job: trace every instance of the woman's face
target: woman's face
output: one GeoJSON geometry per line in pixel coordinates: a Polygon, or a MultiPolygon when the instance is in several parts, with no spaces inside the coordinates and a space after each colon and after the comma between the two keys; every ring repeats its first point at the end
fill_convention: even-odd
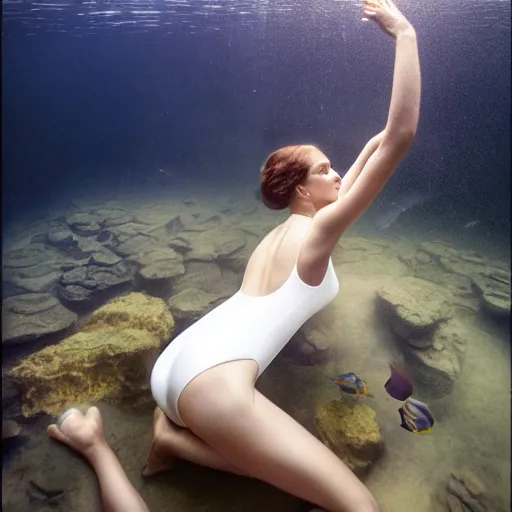
{"type": "Polygon", "coordinates": [[[306,180],[304,184],[304,188],[309,194],[309,198],[313,205],[317,210],[337,200],[339,191],[341,184],[341,177],[331,166],[330,162],[327,158],[320,150],[313,148],[310,155],[311,163],[306,180]]]}

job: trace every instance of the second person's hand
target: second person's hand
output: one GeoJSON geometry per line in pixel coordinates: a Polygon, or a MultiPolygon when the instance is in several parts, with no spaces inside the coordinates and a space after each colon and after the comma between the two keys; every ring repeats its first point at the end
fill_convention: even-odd
{"type": "Polygon", "coordinates": [[[409,29],[414,29],[410,23],[391,0],[364,0],[363,11],[368,18],[362,18],[365,22],[369,18],[374,20],[385,32],[395,38],[399,32],[409,29]]]}

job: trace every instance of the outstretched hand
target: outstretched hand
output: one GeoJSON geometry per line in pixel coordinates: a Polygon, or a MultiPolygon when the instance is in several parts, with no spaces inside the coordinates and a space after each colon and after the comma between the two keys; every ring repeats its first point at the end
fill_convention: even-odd
{"type": "Polygon", "coordinates": [[[382,29],[386,33],[396,38],[397,34],[412,27],[410,23],[391,0],[364,0],[363,7],[364,14],[368,17],[362,18],[363,21],[368,21],[369,18],[374,20],[382,29]]]}

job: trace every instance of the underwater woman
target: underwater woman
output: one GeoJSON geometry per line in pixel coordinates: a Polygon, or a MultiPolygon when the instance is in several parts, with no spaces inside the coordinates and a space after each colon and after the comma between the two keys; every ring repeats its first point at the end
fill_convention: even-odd
{"type": "MultiPolygon", "coordinates": [[[[255,382],[303,323],[333,300],[340,286],[330,258],[340,238],[372,203],[393,174],[414,140],[419,120],[421,82],[416,33],[411,24],[390,0],[366,0],[362,6],[366,19],[371,19],[396,42],[394,74],[388,118],[384,129],[370,140],[343,178],[333,169],[327,156],[313,145],[290,146],[277,150],[268,157],[261,174],[261,194],[263,202],[272,210],[290,209],[288,219],[266,235],[249,258],[241,287],[238,292],[177,336],[156,361],[151,377],[152,392],[158,407],[154,413],[153,444],[143,473],[147,476],[170,467],[172,457],[179,457],[204,466],[261,480],[329,512],[375,512],[379,507],[369,490],[334,453],[296,421],[255,389],[255,382]]],[[[128,489],[129,482],[110,474],[108,483],[98,474],[103,495],[110,495],[109,510],[146,510],[137,493],[128,489]],[[117,495],[120,499],[133,497],[133,507],[117,508],[112,504],[117,495]]],[[[57,426],[50,427],[50,434],[57,437],[64,431],[69,439],[79,434],[79,426],[87,419],[80,414],[70,414],[57,426]]],[[[122,471],[106,450],[106,460],[113,472],[122,471]]],[[[88,429],[101,420],[95,411],[89,418],[88,429]]],[[[96,459],[95,466],[101,468],[101,451],[97,451],[96,459]]],[[[96,428],[99,438],[90,442],[102,444],[101,429],[96,428]]],[[[88,431],[84,424],[80,432],[84,437],[88,431]]]]}

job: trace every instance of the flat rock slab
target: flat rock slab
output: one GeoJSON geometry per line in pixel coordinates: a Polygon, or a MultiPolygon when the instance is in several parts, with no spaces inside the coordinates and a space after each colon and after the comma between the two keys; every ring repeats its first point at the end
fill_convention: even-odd
{"type": "Polygon", "coordinates": [[[77,319],[77,315],[67,309],[52,295],[33,293],[8,298],[3,301],[2,318],[2,344],[27,342],[35,340],[45,335],[57,333],[71,327],[77,319]]]}
{"type": "Polygon", "coordinates": [[[130,264],[121,261],[115,265],[106,267],[91,265],[87,267],[78,267],[64,274],[61,279],[61,282],[57,290],[59,296],[63,301],[71,304],[86,303],[95,299],[97,293],[117,287],[131,284],[133,280],[134,270],[130,264]]]}
{"type": "Polygon", "coordinates": [[[201,290],[193,288],[189,288],[181,291],[168,300],[168,305],[175,318],[182,320],[198,320],[210,311],[222,301],[217,295],[201,290]]]}
{"type": "Polygon", "coordinates": [[[183,256],[170,248],[161,248],[155,250],[132,256],[129,259],[140,265],[139,273],[144,279],[151,280],[170,279],[185,273],[185,269],[183,265],[183,256]]]}
{"type": "Polygon", "coordinates": [[[33,247],[27,247],[7,252],[3,255],[2,262],[4,268],[24,268],[40,264],[47,261],[48,257],[42,246],[37,245],[33,247]]]}
{"type": "Polygon", "coordinates": [[[241,284],[241,278],[228,269],[220,268],[217,264],[208,262],[192,262],[185,265],[186,270],[185,274],[176,278],[173,284],[174,293],[176,294],[186,289],[193,288],[204,291],[217,297],[218,300],[226,299],[235,293],[239,288],[241,284]]]}
{"type": "Polygon", "coordinates": [[[220,257],[228,256],[243,248],[246,243],[246,238],[243,232],[238,230],[217,229],[213,228],[201,233],[186,231],[182,231],[179,237],[190,243],[191,250],[185,254],[185,261],[200,261],[211,262],[220,257]]]}
{"type": "Polygon", "coordinates": [[[377,293],[379,300],[390,323],[391,328],[398,336],[407,340],[411,345],[418,346],[412,340],[416,339],[427,342],[427,347],[431,345],[427,335],[433,333],[439,324],[452,316],[452,300],[451,295],[447,290],[428,281],[409,276],[398,279],[380,288],[377,293]]]}
{"type": "Polygon", "coordinates": [[[134,256],[146,252],[163,248],[161,242],[157,239],[153,237],[139,234],[131,237],[113,249],[116,253],[122,257],[134,256]]]}
{"type": "Polygon", "coordinates": [[[52,263],[52,264],[41,263],[40,265],[20,268],[5,268],[3,275],[3,281],[11,284],[25,292],[42,293],[50,293],[58,282],[62,274],[61,268],[59,264],[52,263]]]}
{"type": "Polygon", "coordinates": [[[510,289],[510,273],[501,271],[496,269],[493,271],[489,270],[485,273],[472,276],[471,279],[474,287],[478,292],[480,296],[482,305],[485,310],[495,316],[506,316],[510,315],[511,304],[510,289]]]}

